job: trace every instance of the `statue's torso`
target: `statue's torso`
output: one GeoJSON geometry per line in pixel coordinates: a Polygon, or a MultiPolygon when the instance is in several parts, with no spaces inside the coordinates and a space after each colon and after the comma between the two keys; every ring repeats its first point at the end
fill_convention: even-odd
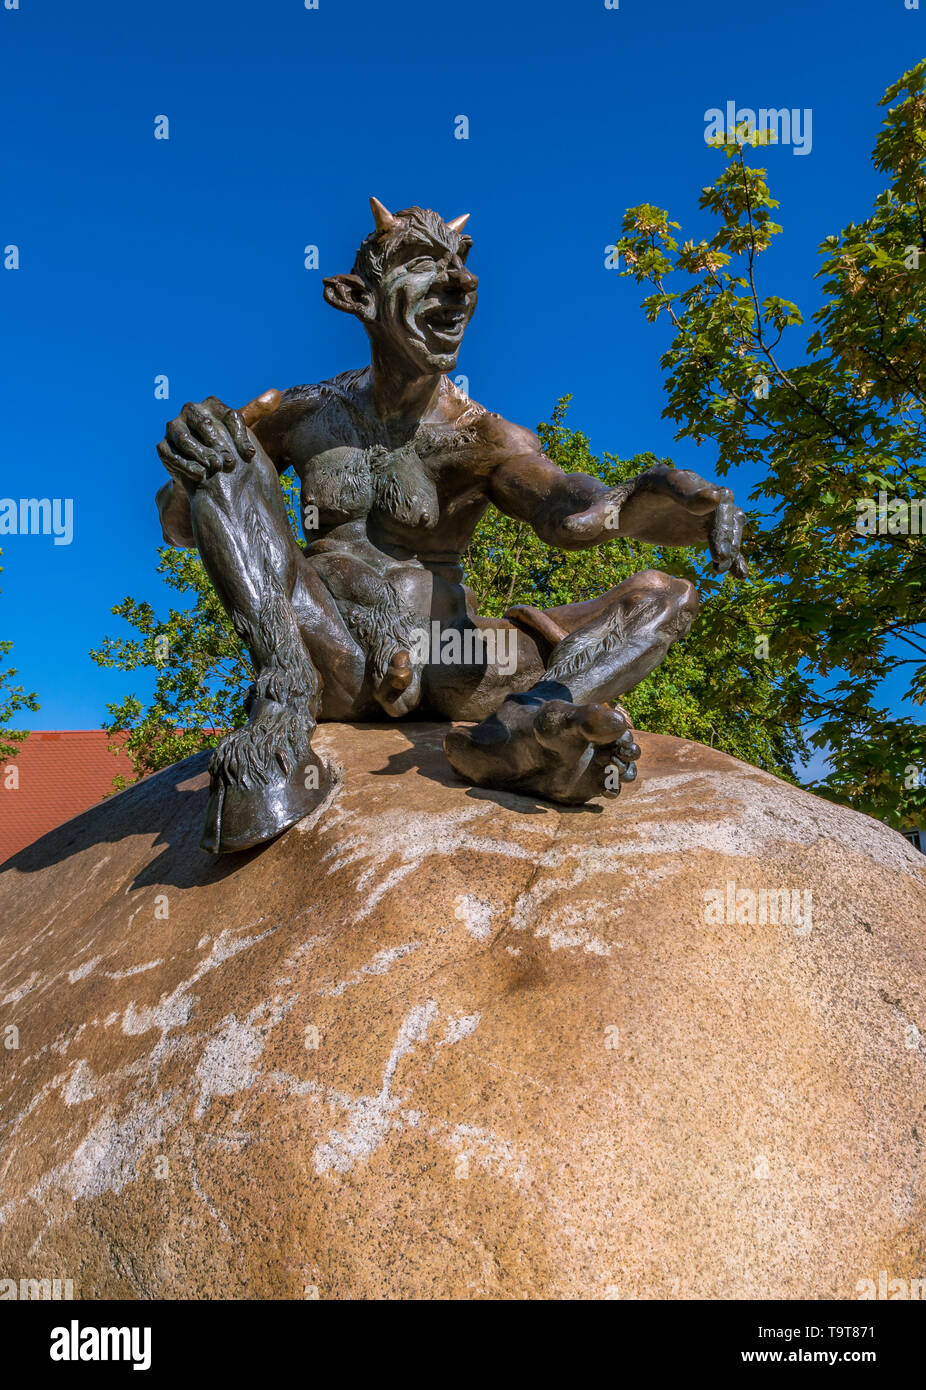
{"type": "Polygon", "coordinates": [[[353,548],[362,529],[374,548],[394,560],[419,560],[425,567],[450,579],[459,577],[459,559],[488,503],[486,484],[492,462],[482,426],[488,414],[445,380],[435,418],[404,427],[388,426],[371,412],[363,372],[350,372],[316,386],[295,388],[283,398],[295,419],[286,432],[284,458],[300,479],[309,553],[353,548]],[[300,417],[298,403],[305,403],[300,417]]]}

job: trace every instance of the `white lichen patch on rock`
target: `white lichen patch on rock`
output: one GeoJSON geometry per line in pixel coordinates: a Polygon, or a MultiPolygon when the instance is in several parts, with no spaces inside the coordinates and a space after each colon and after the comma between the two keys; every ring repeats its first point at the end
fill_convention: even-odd
{"type": "Polygon", "coordinates": [[[119,980],[129,978],[156,968],[163,963],[160,958],[122,970],[116,971],[106,971],[105,973],[108,979],[119,980]]]}
{"type": "Polygon", "coordinates": [[[782,842],[806,846],[823,837],[873,859],[882,866],[902,871],[920,868],[918,853],[902,836],[877,821],[832,802],[814,796],[746,765],[739,779],[715,770],[678,773],[641,786],[640,802],[659,801],[659,815],[642,817],[635,823],[632,851],[646,854],[679,853],[708,850],[739,857],[756,855],[766,848],[782,842]],[[674,813],[677,802],[683,802],[687,813],[683,820],[674,813]]]}
{"type": "Polygon", "coordinates": [[[421,947],[423,943],[419,941],[411,941],[389,948],[385,948],[374,955],[372,959],[362,965],[348,977],[334,986],[321,988],[318,993],[330,997],[337,997],[353,985],[362,982],[365,977],[383,975],[387,974],[395,963],[421,947]]]}
{"type": "Polygon", "coordinates": [[[252,1009],[242,1022],[234,1014],[224,1018],[218,1031],[211,1036],[194,1073],[200,1089],[195,1112],[196,1118],[202,1118],[212,1096],[229,1096],[250,1089],[258,1078],[258,1065],[265,1047],[267,1034],[292,1008],[297,1001],[295,997],[285,1001],[261,1004],[252,1009]]]}
{"type": "Polygon", "coordinates": [[[491,901],[472,894],[459,894],[455,900],[454,907],[454,916],[458,922],[462,922],[468,934],[480,942],[486,940],[491,936],[493,915],[495,908],[491,901]]]}
{"type": "Polygon", "coordinates": [[[400,1102],[393,1096],[392,1090],[399,1064],[418,1042],[424,1040],[439,1007],[436,1001],[430,1000],[424,1004],[415,1006],[404,1019],[384,1069],[381,1090],[374,1096],[362,1096],[345,1102],[348,1122],[342,1130],[330,1130],[325,1141],[315,1146],[313,1157],[315,1170],[320,1176],[332,1168],[341,1173],[349,1172],[358,1160],[369,1159],[383,1141],[391,1125],[394,1112],[399,1109],[400,1102]]]}
{"type": "Polygon", "coordinates": [[[441,1040],[441,1045],[452,1045],[472,1035],[480,1023],[481,1013],[477,1012],[471,1015],[467,1015],[454,1018],[448,1018],[446,1030],[444,1036],[441,1040]]]}

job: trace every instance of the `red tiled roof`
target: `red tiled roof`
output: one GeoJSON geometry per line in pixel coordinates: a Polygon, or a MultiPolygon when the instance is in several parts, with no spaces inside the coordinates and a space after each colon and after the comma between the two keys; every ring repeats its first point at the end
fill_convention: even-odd
{"type": "Polygon", "coordinates": [[[113,777],[119,772],[129,780],[134,776],[130,759],[123,753],[112,754],[107,745],[117,741],[104,730],[51,731],[30,732],[15,757],[0,760],[0,864],[44,834],[100,802],[112,788],[113,777]],[[18,774],[18,788],[7,787],[7,769],[16,767],[18,774]]]}

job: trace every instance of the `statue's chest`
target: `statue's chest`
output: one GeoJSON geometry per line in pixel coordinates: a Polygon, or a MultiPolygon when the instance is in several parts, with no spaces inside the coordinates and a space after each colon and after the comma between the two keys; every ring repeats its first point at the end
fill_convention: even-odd
{"type": "Polygon", "coordinates": [[[421,426],[412,440],[396,445],[392,443],[374,445],[366,451],[372,487],[372,513],[393,530],[408,528],[434,530],[454,491],[453,480],[472,450],[473,442],[471,431],[461,428],[421,426]]]}
{"type": "Polygon", "coordinates": [[[440,514],[439,482],[441,457],[438,451],[420,450],[415,442],[395,448],[379,445],[366,451],[371,483],[371,511],[385,521],[403,527],[432,529],[437,524],[440,514]]]}
{"type": "Polygon", "coordinates": [[[303,502],[318,506],[327,526],[354,519],[365,519],[373,513],[398,524],[429,528],[436,524],[440,509],[435,477],[439,472],[434,460],[423,460],[412,443],[396,449],[377,444],[361,448],[333,449],[313,459],[303,471],[303,502]]]}
{"type": "Polygon", "coordinates": [[[344,520],[370,518],[376,527],[394,533],[409,531],[432,531],[438,524],[442,513],[452,502],[454,479],[473,447],[467,430],[422,425],[413,437],[398,443],[381,431],[377,440],[346,450],[336,449],[314,460],[304,477],[304,499],[317,503],[328,525],[344,520]]]}

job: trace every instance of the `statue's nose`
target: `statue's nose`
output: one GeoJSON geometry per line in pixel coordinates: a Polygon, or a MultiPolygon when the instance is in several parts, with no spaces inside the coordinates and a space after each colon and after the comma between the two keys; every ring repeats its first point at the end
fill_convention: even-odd
{"type": "Polygon", "coordinates": [[[448,274],[448,284],[452,289],[461,294],[467,294],[475,291],[478,285],[478,278],[462,266],[451,268],[448,274]]]}

